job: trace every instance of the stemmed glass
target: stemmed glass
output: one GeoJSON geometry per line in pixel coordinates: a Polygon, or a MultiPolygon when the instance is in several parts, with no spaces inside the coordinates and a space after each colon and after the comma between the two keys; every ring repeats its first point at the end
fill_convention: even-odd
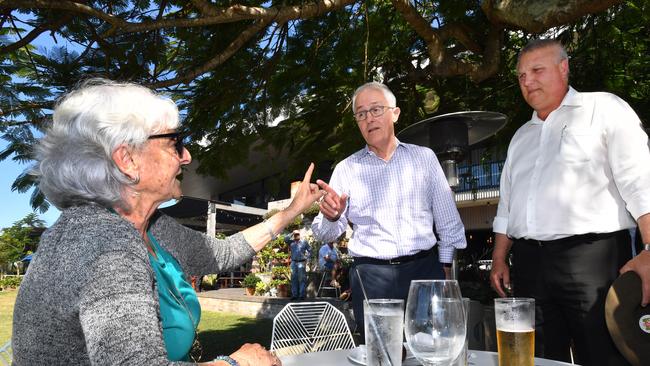
{"type": "Polygon", "coordinates": [[[464,346],[466,334],[466,316],[464,311],[461,293],[457,281],[453,280],[413,280],[410,286],[406,309],[404,328],[407,343],[412,353],[425,366],[448,365],[459,356],[464,346]]]}

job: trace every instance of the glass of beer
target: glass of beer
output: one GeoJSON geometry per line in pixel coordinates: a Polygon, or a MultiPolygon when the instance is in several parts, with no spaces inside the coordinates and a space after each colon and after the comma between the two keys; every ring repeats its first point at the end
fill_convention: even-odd
{"type": "Polygon", "coordinates": [[[500,298],[495,300],[495,316],[497,335],[499,366],[534,366],[534,335],[535,313],[535,303],[533,298],[500,298]]]}

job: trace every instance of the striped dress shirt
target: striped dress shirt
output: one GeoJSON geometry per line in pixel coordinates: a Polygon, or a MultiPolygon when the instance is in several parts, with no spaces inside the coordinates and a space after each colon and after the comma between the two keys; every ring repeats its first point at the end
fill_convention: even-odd
{"type": "Polygon", "coordinates": [[[401,142],[397,139],[397,147],[390,160],[384,161],[366,147],[345,159],[336,166],[329,184],[340,195],[346,193],[349,197],[346,209],[337,222],[331,222],[319,213],[311,226],[315,237],[325,243],[333,241],[345,231],[348,224],[354,229],[348,248],[351,256],[389,259],[409,255],[432,248],[437,242],[439,246],[439,258],[441,263],[451,263],[455,248],[466,248],[464,229],[449,186],[437,158],[431,149],[401,142]],[[434,233],[434,226],[440,239],[438,243],[434,233]]]}

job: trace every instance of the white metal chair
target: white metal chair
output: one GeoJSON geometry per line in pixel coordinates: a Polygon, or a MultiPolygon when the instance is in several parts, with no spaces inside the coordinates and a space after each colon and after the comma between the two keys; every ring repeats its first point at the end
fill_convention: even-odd
{"type": "Polygon", "coordinates": [[[322,351],[350,349],[355,347],[351,333],[343,313],[327,302],[301,302],[299,303],[289,303],[274,317],[271,344],[271,349],[277,356],[294,355],[322,351]]]}
{"type": "Polygon", "coordinates": [[[8,342],[1,346],[0,349],[0,363],[4,366],[10,366],[12,362],[13,354],[12,352],[11,341],[8,341],[8,342]]]}

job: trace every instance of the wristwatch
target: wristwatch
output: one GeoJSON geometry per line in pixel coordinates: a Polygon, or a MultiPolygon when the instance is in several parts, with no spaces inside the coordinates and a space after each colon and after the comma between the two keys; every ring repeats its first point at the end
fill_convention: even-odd
{"type": "Polygon", "coordinates": [[[217,356],[212,362],[219,361],[223,361],[227,362],[230,366],[240,366],[238,362],[229,356],[223,355],[219,355],[221,356],[217,356]]]}
{"type": "Polygon", "coordinates": [[[643,246],[644,248],[643,249],[647,251],[650,251],[650,243],[644,243],[643,246]]]}

